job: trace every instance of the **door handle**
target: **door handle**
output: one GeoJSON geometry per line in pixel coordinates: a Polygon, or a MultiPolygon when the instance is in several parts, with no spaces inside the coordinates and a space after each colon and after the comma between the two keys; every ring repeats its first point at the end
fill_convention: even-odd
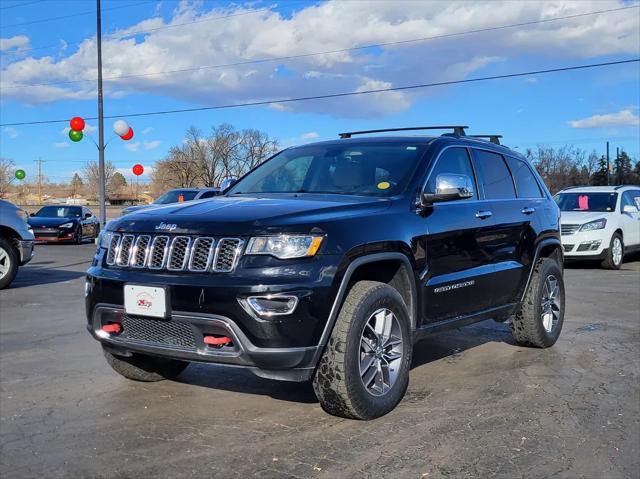
{"type": "Polygon", "coordinates": [[[534,213],[536,211],[535,208],[531,207],[526,207],[522,209],[521,212],[523,214],[529,215],[534,213]]]}
{"type": "Polygon", "coordinates": [[[475,215],[475,217],[480,219],[484,219],[488,218],[492,216],[492,212],[490,211],[486,211],[486,210],[484,211],[478,211],[475,215]]]}

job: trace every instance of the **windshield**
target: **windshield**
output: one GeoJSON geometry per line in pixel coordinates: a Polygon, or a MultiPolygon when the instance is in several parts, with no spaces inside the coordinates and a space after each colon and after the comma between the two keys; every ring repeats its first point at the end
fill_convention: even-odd
{"type": "Polygon", "coordinates": [[[80,217],[82,208],[78,207],[49,206],[40,209],[34,216],[37,217],[56,217],[61,218],[80,217]]]}
{"type": "Polygon", "coordinates": [[[154,204],[168,204],[173,203],[193,200],[198,192],[193,190],[172,190],[167,192],[154,201],[154,204]]]}
{"type": "Polygon", "coordinates": [[[425,149],[426,145],[390,142],[370,144],[337,144],[304,146],[283,151],[248,174],[229,190],[228,195],[262,193],[307,193],[348,194],[378,196],[390,196],[403,190],[425,149]]]}
{"type": "Polygon", "coordinates": [[[577,193],[562,193],[555,196],[554,198],[561,211],[605,212],[609,212],[614,211],[617,199],[617,193],[577,193]]]}

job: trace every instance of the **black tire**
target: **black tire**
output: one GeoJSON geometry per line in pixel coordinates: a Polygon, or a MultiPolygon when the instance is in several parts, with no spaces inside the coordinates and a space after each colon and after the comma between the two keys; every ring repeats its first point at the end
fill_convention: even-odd
{"type": "Polygon", "coordinates": [[[95,230],[93,238],[95,242],[96,238],[97,239],[100,233],[100,225],[96,225],[94,230],[94,232],[95,230]]]}
{"type": "Polygon", "coordinates": [[[82,243],[82,231],[81,226],[78,226],[73,239],[73,243],[78,245],[82,243]]]}
{"type": "Polygon", "coordinates": [[[562,270],[555,260],[548,258],[543,258],[536,264],[527,293],[519,310],[511,321],[511,327],[513,335],[519,345],[543,348],[551,347],[557,341],[563,326],[565,303],[565,291],[562,270]],[[551,329],[545,328],[543,318],[543,302],[547,293],[550,288],[546,287],[545,283],[549,277],[556,279],[558,288],[557,302],[559,306],[557,318],[548,323],[551,329]]]}
{"type": "MultiPolygon", "coordinates": [[[[387,284],[371,281],[361,281],[354,284],[343,303],[331,336],[320,361],[313,380],[313,387],[323,409],[330,414],[347,418],[366,420],[377,418],[393,410],[403,397],[408,386],[412,349],[412,339],[409,316],[403,300],[399,293],[387,284]],[[361,340],[365,326],[374,313],[382,308],[390,310],[397,320],[397,330],[402,336],[402,353],[396,378],[387,392],[376,396],[368,390],[360,376],[361,340]]],[[[372,350],[370,355],[376,354],[372,350]]]]}
{"type": "Polygon", "coordinates": [[[617,270],[621,268],[623,262],[624,254],[624,243],[622,237],[619,233],[614,233],[610,241],[606,256],[602,262],[601,261],[601,266],[606,269],[617,270]],[[614,253],[614,249],[616,241],[619,241],[619,246],[622,250],[622,252],[618,262],[616,264],[614,253]]]}
{"type": "Polygon", "coordinates": [[[103,348],[104,355],[109,365],[118,373],[128,379],[144,382],[155,382],[167,379],[172,379],[179,375],[190,363],[182,361],[155,357],[134,353],[131,357],[117,355],[112,353],[105,348],[103,348]]]}
{"type": "Polygon", "coordinates": [[[9,286],[15,278],[18,270],[19,256],[18,252],[10,240],[4,237],[0,236],[0,260],[3,271],[6,267],[6,271],[0,280],[0,290],[9,286]]]}

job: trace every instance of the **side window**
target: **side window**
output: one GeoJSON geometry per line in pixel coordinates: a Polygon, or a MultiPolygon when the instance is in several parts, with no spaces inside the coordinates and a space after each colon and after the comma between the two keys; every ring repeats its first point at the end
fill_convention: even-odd
{"type": "Polygon", "coordinates": [[[516,198],[514,184],[509,170],[502,156],[498,154],[482,150],[474,150],[480,170],[480,182],[484,185],[485,199],[505,199],[516,198]]]}
{"type": "MultiPolygon", "coordinates": [[[[442,153],[430,174],[427,184],[428,191],[435,191],[436,181],[438,175],[443,174],[463,174],[468,176],[475,185],[474,175],[469,156],[466,148],[449,148],[442,153]]],[[[477,199],[477,193],[474,186],[474,195],[471,199],[477,199]]]]}
{"type": "Polygon", "coordinates": [[[219,193],[211,189],[211,191],[207,191],[202,194],[199,198],[200,199],[210,198],[215,196],[219,193]]]}
{"type": "Polygon", "coordinates": [[[528,165],[524,162],[518,159],[507,156],[506,159],[516,184],[518,197],[523,198],[539,198],[544,196],[535,178],[528,165]]]}
{"type": "Polygon", "coordinates": [[[640,190],[631,190],[623,193],[621,199],[621,203],[620,210],[622,211],[626,205],[630,205],[634,207],[640,211],[640,190]]]}

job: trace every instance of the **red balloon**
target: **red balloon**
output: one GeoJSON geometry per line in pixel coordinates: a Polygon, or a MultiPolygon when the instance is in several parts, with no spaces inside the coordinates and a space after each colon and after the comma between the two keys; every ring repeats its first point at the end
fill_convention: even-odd
{"type": "Polygon", "coordinates": [[[139,164],[137,164],[133,166],[132,170],[135,175],[138,176],[142,175],[144,173],[144,169],[143,165],[139,164]]]}
{"type": "Polygon", "coordinates": [[[70,128],[75,131],[82,131],[85,127],[85,121],[80,117],[73,117],[70,121],[70,128]]]}
{"type": "Polygon", "coordinates": [[[127,141],[133,138],[134,132],[133,133],[133,128],[130,128],[128,132],[124,135],[121,136],[121,139],[127,141]]]}

